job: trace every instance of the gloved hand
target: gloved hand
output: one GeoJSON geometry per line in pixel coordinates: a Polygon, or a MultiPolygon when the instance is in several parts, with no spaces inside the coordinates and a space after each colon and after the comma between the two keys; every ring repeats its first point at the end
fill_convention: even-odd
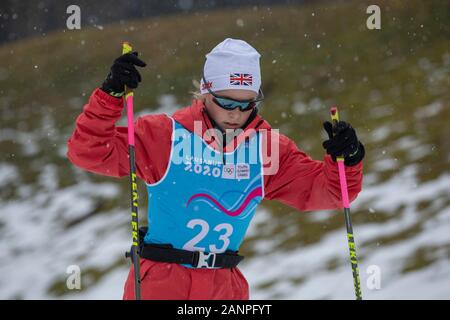
{"type": "Polygon", "coordinates": [[[323,142],[323,146],[326,150],[327,154],[331,155],[334,161],[336,161],[336,157],[340,156],[344,156],[344,164],[347,166],[353,166],[359,163],[365,157],[365,150],[363,145],[357,138],[355,130],[347,123],[343,121],[339,121],[337,125],[333,128],[332,122],[326,121],[323,126],[330,139],[323,142]]]}
{"type": "Polygon", "coordinates": [[[133,89],[137,88],[138,84],[142,79],[140,74],[135,66],[141,67],[145,67],[146,63],[139,59],[137,52],[125,54],[116,59],[113,64],[108,75],[102,85],[102,90],[111,95],[115,97],[121,97],[124,93],[125,89],[125,85],[130,88],[133,89]]]}

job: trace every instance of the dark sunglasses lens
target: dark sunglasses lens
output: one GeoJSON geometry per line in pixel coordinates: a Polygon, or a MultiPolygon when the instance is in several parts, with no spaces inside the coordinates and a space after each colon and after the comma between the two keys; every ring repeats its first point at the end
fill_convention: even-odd
{"type": "Polygon", "coordinates": [[[235,105],[234,101],[228,99],[220,98],[213,98],[213,101],[221,107],[227,110],[232,110],[239,106],[235,105]]]}
{"type": "Polygon", "coordinates": [[[222,108],[227,109],[226,105],[222,103],[224,102],[220,101],[222,99],[213,98],[213,102],[214,102],[219,106],[222,108]]]}
{"type": "Polygon", "coordinates": [[[257,104],[258,103],[254,101],[248,102],[243,102],[222,98],[213,98],[213,101],[218,105],[224,109],[229,110],[233,110],[239,107],[240,111],[247,111],[253,109],[257,104]]]}
{"type": "Polygon", "coordinates": [[[240,106],[240,110],[243,111],[247,111],[251,110],[256,106],[256,102],[249,102],[245,104],[240,106]]]}

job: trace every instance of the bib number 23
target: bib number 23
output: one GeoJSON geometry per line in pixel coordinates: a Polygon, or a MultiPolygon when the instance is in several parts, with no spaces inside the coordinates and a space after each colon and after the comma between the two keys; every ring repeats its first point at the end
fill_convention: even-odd
{"type": "Polygon", "coordinates": [[[199,219],[193,219],[188,222],[187,225],[188,228],[193,229],[197,226],[200,226],[200,232],[193,238],[186,243],[183,247],[183,249],[191,251],[205,251],[216,253],[222,253],[226,251],[230,243],[229,238],[233,232],[233,228],[231,224],[225,223],[219,224],[212,229],[221,235],[217,238],[223,242],[222,246],[218,248],[214,245],[209,245],[209,248],[197,247],[196,245],[207,236],[210,229],[209,224],[205,220],[199,219]]]}

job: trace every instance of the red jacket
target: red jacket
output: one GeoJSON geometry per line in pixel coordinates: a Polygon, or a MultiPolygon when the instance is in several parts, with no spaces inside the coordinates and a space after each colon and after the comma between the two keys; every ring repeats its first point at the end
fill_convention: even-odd
{"type": "MultiPolygon", "coordinates": [[[[79,167],[92,172],[113,177],[121,177],[129,175],[129,167],[127,133],[127,127],[114,126],[122,114],[122,99],[113,97],[96,88],[76,122],[76,127],[68,142],[68,151],[67,155],[71,162],[79,167]]],[[[284,135],[279,134],[279,168],[277,174],[264,176],[264,199],[277,200],[301,211],[342,208],[341,195],[337,166],[327,154],[322,161],[312,160],[308,155],[298,149],[295,143],[284,135]]],[[[164,114],[141,116],[135,122],[135,144],[137,175],[147,183],[154,183],[163,177],[169,160],[172,131],[172,121],[164,114]]],[[[213,127],[201,101],[194,100],[191,106],[176,111],[172,117],[190,131],[193,131],[194,121],[202,121],[203,131],[213,127]]],[[[362,183],[362,162],[354,167],[345,167],[350,201],[354,200],[361,189],[362,183]]],[[[260,130],[270,130],[270,125],[258,114],[237,138],[238,142],[247,134],[249,129],[260,130]]],[[[215,140],[211,139],[207,143],[216,148],[215,140]]]]}

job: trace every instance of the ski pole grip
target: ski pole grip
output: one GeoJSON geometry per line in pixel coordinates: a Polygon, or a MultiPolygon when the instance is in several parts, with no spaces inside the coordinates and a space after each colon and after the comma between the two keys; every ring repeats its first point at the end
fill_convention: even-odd
{"type": "MultiPolygon", "coordinates": [[[[125,85],[125,93],[124,98],[126,106],[127,111],[128,133],[128,144],[134,147],[135,146],[134,133],[134,118],[133,109],[134,105],[133,100],[133,91],[128,88],[125,85]]],[[[126,54],[132,52],[132,47],[130,43],[128,42],[123,42],[122,47],[122,54],[126,54]]]]}
{"type": "MultiPolygon", "coordinates": [[[[333,127],[337,126],[337,125],[339,121],[339,115],[338,108],[335,106],[334,106],[330,108],[330,114],[333,126],[333,127]]],[[[341,157],[337,157],[337,161],[344,161],[344,158],[340,156],[341,157]]]]}
{"type": "MultiPolygon", "coordinates": [[[[122,54],[132,53],[132,47],[130,43],[128,42],[123,42],[122,45],[122,54]]],[[[125,86],[125,99],[126,99],[131,95],[133,94],[132,90],[131,90],[125,86]]]]}
{"type": "Polygon", "coordinates": [[[334,124],[339,121],[339,115],[338,110],[336,106],[334,106],[330,108],[330,111],[331,119],[333,123],[334,124]]]}
{"type": "Polygon", "coordinates": [[[132,51],[132,47],[130,43],[128,42],[123,42],[122,47],[122,54],[126,54],[131,52],[132,51]]]}
{"type": "MultiPolygon", "coordinates": [[[[344,208],[349,208],[350,203],[349,202],[348,192],[346,178],[345,174],[344,159],[342,156],[339,156],[335,159],[337,160],[339,175],[341,189],[342,199],[343,204],[344,208]]],[[[330,110],[331,119],[333,123],[335,127],[339,121],[339,115],[338,110],[336,106],[333,106],[330,110]]]]}

